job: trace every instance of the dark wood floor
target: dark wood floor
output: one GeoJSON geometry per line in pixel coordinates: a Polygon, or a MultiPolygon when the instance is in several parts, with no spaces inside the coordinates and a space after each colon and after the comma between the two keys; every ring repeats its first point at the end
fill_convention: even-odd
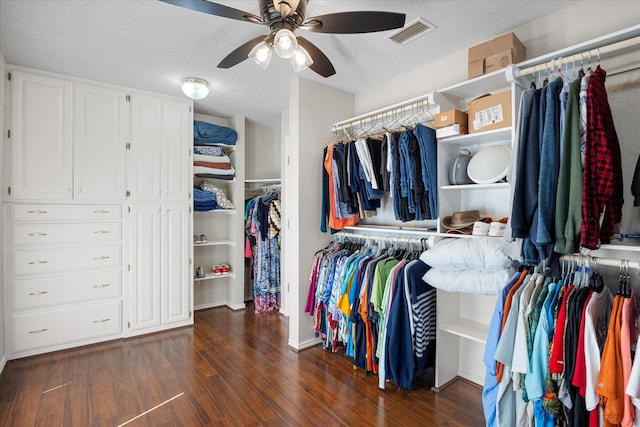
{"type": "Polygon", "coordinates": [[[0,425],[41,426],[235,426],[484,426],[480,388],[458,380],[439,394],[429,391],[429,378],[421,378],[414,390],[398,390],[393,384],[381,391],[377,386],[377,378],[354,369],[350,360],[344,356],[323,350],[320,346],[297,353],[287,348],[287,318],[273,313],[254,314],[252,309],[234,312],[224,307],[196,312],[195,326],[176,330],[10,361],[0,377],[0,425]]]}

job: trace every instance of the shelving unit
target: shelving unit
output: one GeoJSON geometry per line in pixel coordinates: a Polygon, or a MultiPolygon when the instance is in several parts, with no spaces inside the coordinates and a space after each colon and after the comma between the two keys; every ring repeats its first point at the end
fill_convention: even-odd
{"type": "Polygon", "coordinates": [[[194,186],[208,180],[222,190],[234,206],[234,209],[217,209],[209,211],[193,211],[193,236],[206,235],[207,243],[193,243],[193,262],[192,267],[194,271],[200,266],[204,269],[205,277],[197,278],[194,272],[194,309],[201,309],[223,305],[226,305],[233,309],[244,309],[242,290],[244,237],[243,228],[243,187],[238,183],[244,183],[244,118],[223,119],[217,117],[195,114],[193,119],[233,128],[238,132],[238,139],[235,145],[221,145],[234,168],[236,173],[233,179],[224,179],[194,176],[194,186]],[[212,266],[226,264],[231,268],[229,273],[214,275],[211,271],[212,266]]]}

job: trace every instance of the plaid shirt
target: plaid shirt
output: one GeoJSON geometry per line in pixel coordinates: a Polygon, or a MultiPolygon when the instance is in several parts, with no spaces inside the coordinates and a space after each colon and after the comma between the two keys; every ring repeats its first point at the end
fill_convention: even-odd
{"type": "Polygon", "coordinates": [[[621,156],[620,148],[605,88],[605,82],[606,72],[598,67],[589,79],[587,91],[587,125],[585,137],[586,148],[583,175],[582,223],[581,230],[581,245],[590,249],[597,249],[600,243],[609,243],[615,224],[621,221],[622,216],[623,190],[621,156]]]}

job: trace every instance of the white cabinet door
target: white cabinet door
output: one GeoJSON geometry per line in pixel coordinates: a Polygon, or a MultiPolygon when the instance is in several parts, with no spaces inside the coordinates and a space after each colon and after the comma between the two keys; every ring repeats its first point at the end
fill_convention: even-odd
{"type": "Polygon", "coordinates": [[[10,198],[14,200],[68,200],[72,198],[73,149],[72,144],[72,104],[73,84],[71,80],[65,80],[23,71],[12,71],[11,86],[11,167],[10,198]]]}
{"type": "Polygon", "coordinates": [[[159,201],[161,197],[161,189],[162,185],[161,178],[162,145],[161,124],[161,98],[135,93],[131,95],[129,119],[130,125],[130,144],[128,170],[129,181],[127,185],[131,201],[159,201]]]}
{"type": "Polygon", "coordinates": [[[163,238],[161,261],[162,271],[162,300],[162,323],[168,323],[181,322],[189,319],[192,307],[191,288],[191,270],[189,263],[191,242],[190,231],[190,215],[188,205],[166,205],[163,209],[162,234],[163,238]]]}
{"type": "Polygon", "coordinates": [[[162,201],[167,202],[188,202],[192,184],[192,157],[190,156],[192,143],[193,121],[190,103],[174,101],[162,100],[162,151],[163,157],[162,174],[162,201]]]}
{"type": "Polygon", "coordinates": [[[124,91],[105,87],[76,83],[74,89],[74,196],[76,200],[98,200],[103,201],[124,200],[125,194],[126,108],[126,95],[124,91]]]}
{"type": "Polygon", "coordinates": [[[131,206],[131,211],[128,215],[130,235],[129,247],[130,265],[131,269],[129,274],[130,282],[129,328],[132,330],[146,328],[160,325],[161,277],[160,253],[161,249],[161,209],[159,204],[131,206]]]}

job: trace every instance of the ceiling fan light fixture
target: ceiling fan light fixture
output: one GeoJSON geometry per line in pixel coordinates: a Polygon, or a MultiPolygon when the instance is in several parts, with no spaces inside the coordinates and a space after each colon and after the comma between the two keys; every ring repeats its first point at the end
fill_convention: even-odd
{"type": "Polygon", "coordinates": [[[184,94],[188,97],[192,99],[197,100],[203,99],[209,94],[208,83],[206,80],[200,78],[192,77],[184,78],[181,88],[184,94]]]}
{"type": "Polygon", "coordinates": [[[266,70],[271,61],[272,53],[272,47],[265,41],[258,43],[249,53],[248,56],[264,69],[266,70]]]}
{"type": "Polygon", "coordinates": [[[301,46],[299,46],[295,53],[291,58],[291,63],[293,68],[295,72],[300,72],[306,69],[313,64],[313,60],[307,50],[301,46]]]}
{"type": "Polygon", "coordinates": [[[287,29],[279,29],[275,36],[274,43],[274,49],[276,54],[280,57],[284,59],[288,59],[294,56],[295,53],[298,48],[298,43],[296,38],[293,32],[287,29]]]}

